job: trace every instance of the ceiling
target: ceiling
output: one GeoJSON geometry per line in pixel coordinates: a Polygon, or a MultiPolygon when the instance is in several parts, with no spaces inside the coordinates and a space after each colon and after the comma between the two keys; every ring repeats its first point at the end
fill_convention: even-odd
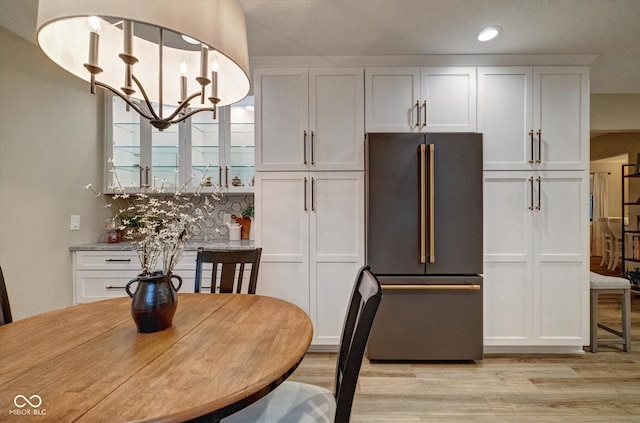
{"type": "MultiPolygon", "coordinates": [[[[583,55],[588,58],[591,71],[591,93],[640,93],[640,0],[268,0],[240,0],[246,16],[250,57],[291,56],[339,56],[492,55],[543,55],[560,54],[583,55]],[[493,41],[481,43],[474,38],[482,28],[489,25],[501,25],[503,33],[493,41]]],[[[0,0],[0,25],[34,43],[38,0],[0,0]]]]}

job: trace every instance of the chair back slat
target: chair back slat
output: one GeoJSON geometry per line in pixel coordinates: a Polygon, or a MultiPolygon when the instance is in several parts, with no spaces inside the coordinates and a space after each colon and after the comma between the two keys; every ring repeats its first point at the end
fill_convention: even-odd
{"type": "Polygon", "coordinates": [[[0,326],[5,324],[12,323],[12,315],[8,295],[1,267],[0,268],[0,326]]]}
{"type": "Polygon", "coordinates": [[[371,328],[382,296],[382,292],[380,284],[376,277],[370,272],[369,267],[362,267],[359,272],[353,290],[350,303],[344,323],[336,371],[335,387],[336,407],[335,423],[349,422],[353,400],[364,353],[371,328]]]}
{"type": "Polygon", "coordinates": [[[199,247],[196,262],[195,293],[199,293],[202,287],[201,283],[203,275],[203,263],[213,263],[213,267],[211,277],[211,293],[215,292],[218,287],[220,293],[241,293],[245,271],[245,266],[251,263],[251,271],[249,277],[249,284],[246,292],[250,294],[255,294],[257,283],[257,279],[262,249],[258,248],[249,250],[209,250],[199,247]],[[218,280],[218,265],[220,265],[220,277],[218,280]]]}

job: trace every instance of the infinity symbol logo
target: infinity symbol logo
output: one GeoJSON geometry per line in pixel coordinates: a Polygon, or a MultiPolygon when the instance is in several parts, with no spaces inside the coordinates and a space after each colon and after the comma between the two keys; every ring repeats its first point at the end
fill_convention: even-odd
{"type": "Polygon", "coordinates": [[[23,395],[17,395],[14,399],[14,403],[16,407],[20,408],[24,408],[27,404],[34,408],[38,408],[42,403],[42,398],[38,395],[33,395],[28,398],[23,395]]]}

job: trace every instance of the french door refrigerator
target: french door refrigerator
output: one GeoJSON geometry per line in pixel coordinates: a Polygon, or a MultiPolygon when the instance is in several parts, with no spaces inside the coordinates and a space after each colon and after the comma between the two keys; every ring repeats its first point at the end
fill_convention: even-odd
{"type": "Polygon", "coordinates": [[[367,353],[370,360],[474,360],[483,358],[483,300],[482,293],[483,247],[482,135],[473,133],[367,133],[366,138],[366,262],[383,286],[383,297],[369,337],[367,353]]]}

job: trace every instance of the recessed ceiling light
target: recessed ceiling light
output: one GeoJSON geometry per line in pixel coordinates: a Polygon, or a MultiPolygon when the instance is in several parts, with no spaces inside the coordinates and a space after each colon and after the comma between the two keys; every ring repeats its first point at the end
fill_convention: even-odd
{"type": "Polygon", "coordinates": [[[491,40],[498,36],[502,29],[500,26],[492,26],[485,28],[481,31],[477,37],[478,40],[482,42],[491,40]]]}

